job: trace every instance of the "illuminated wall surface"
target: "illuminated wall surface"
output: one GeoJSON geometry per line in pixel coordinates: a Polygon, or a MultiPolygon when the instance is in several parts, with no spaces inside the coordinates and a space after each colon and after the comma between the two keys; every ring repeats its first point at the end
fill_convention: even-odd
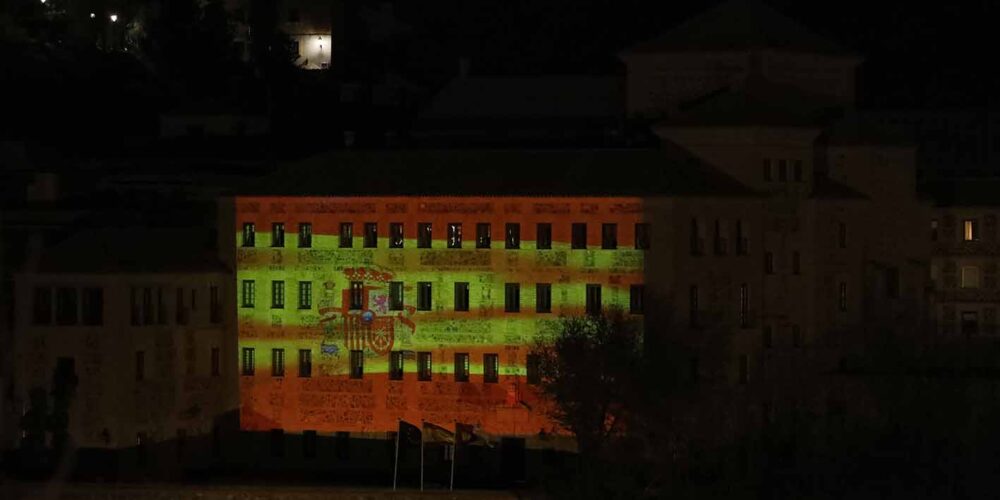
{"type": "Polygon", "coordinates": [[[601,305],[629,307],[630,285],[641,283],[644,251],[635,248],[636,223],[642,222],[642,200],[632,198],[450,198],[397,197],[391,198],[292,198],[244,197],[236,199],[238,307],[243,304],[244,281],[254,281],[254,306],[238,308],[240,354],[253,347],[254,374],[241,376],[241,426],[248,430],[385,432],[396,429],[398,419],[426,421],[449,427],[455,422],[481,425],[484,431],[496,435],[523,435],[557,431],[545,417],[542,402],[526,379],[526,357],[532,343],[557,333],[559,316],[585,314],[587,284],[601,285],[601,305]],[[536,313],[537,283],[551,283],[551,313],[536,313]],[[505,284],[520,283],[520,312],[505,312],[505,284]],[[499,381],[485,383],[483,362],[485,354],[499,355],[499,381]],[[431,352],[432,380],[417,381],[417,354],[421,352],[431,352]],[[571,249],[572,223],[587,223],[587,249],[571,249]],[[455,311],[455,282],[469,283],[469,311],[455,311]],[[390,352],[403,351],[404,380],[389,380],[390,352]],[[455,381],[455,353],[469,353],[469,382],[455,381]],[[551,223],[552,249],[536,248],[537,223],[551,223]],[[403,310],[390,310],[389,282],[403,282],[403,310]],[[602,227],[606,223],[617,224],[617,249],[602,249],[602,227]],[[505,224],[520,224],[520,249],[505,249],[505,224]],[[477,223],[490,223],[491,249],[476,249],[477,223]],[[418,310],[418,282],[431,282],[431,310],[418,310]],[[417,248],[418,223],[432,223],[432,248],[417,248]],[[462,249],[448,248],[447,225],[462,223],[462,249]],[[351,350],[363,350],[363,377],[350,378],[351,350]],[[403,223],[404,248],[390,248],[390,223],[403,223]],[[297,234],[301,222],[312,224],[312,248],[300,248],[297,234]],[[377,223],[377,248],[364,248],[364,224],[377,223]],[[311,351],[311,377],[299,377],[299,350],[311,351]],[[284,376],[274,376],[271,350],[284,349],[284,376]],[[340,249],[341,223],[352,223],[353,247],[340,249]],[[272,307],[273,281],[284,281],[284,307],[272,307]],[[300,310],[299,282],[311,282],[311,305],[300,310]],[[272,223],[284,223],[284,247],[272,247],[272,223]],[[351,309],[351,282],[362,283],[362,308],[351,309]],[[243,223],[255,224],[254,248],[243,247],[243,223]]]}

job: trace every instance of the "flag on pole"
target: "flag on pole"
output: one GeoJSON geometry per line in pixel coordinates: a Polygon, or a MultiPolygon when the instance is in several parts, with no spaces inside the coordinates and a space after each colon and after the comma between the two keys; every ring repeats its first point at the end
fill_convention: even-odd
{"type": "Polygon", "coordinates": [[[452,432],[444,428],[428,422],[423,422],[423,430],[424,442],[434,444],[455,444],[455,434],[452,432]]]}
{"type": "Polygon", "coordinates": [[[493,444],[485,434],[478,431],[474,425],[469,424],[457,423],[456,426],[456,440],[458,445],[478,445],[482,446],[493,447],[493,444]]]}
{"type": "Polygon", "coordinates": [[[399,435],[401,443],[412,445],[419,445],[421,442],[422,434],[420,428],[403,420],[399,420],[399,435]]]}

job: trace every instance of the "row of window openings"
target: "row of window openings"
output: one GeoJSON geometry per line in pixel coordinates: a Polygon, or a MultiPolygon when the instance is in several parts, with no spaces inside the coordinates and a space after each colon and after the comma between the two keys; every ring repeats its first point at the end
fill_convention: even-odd
{"type": "MultiPolygon", "coordinates": [[[[979,221],[976,219],[964,219],[962,222],[962,241],[979,241],[982,237],[979,221]]],[[[931,240],[936,242],[940,240],[939,221],[936,219],[931,219],[931,240]]],[[[986,225],[990,225],[988,220],[986,225]]],[[[955,233],[952,232],[952,238],[955,233]]]]}
{"type": "MultiPolygon", "coordinates": [[[[55,287],[55,294],[52,287],[36,287],[34,291],[33,304],[33,324],[38,325],[53,325],[53,311],[55,325],[66,326],[80,324],[91,326],[103,325],[104,299],[103,289],[95,287],[82,288],[79,293],[75,287],[55,287]]],[[[130,321],[132,325],[167,324],[167,311],[164,299],[164,287],[132,287],[130,296],[131,302],[131,310],[130,321]]],[[[190,295],[190,308],[185,298],[185,289],[178,286],[176,290],[175,319],[176,324],[188,324],[191,311],[197,308],[196,291],[192,289],[190,295]]],[[[209,290],[210,304],[210,322],[220,324],[222,317],[220,292],[218,286],[211,286],[209,290]]]]}
{"type": "MultiPolygon", "coordinates": [[[[978,266],[961,266],[960,281],[958,284],[960,288],[969,288],[974,289],[983,287],[989,289],[995,288],[997,284],[996,272],[991,273],[988,269],[985,275],[978,266]]],[[[955,288],[955,283],[954,274],[946,271],[944,273],[944,288],[955,288]]]]}
{"type": "MultiPolygon", "coordinates": [[[[703,326],[703,312],[700,307],[700,291],[698,285],[691,285],[689,288],[689,322],[691,327],[697,328],[703,326]]],[[[741,328],[749,328],[751,325],[750,308],[750,289],[748,284],[742,283],[739,289],[739,310],[738,321],[741,328]]]]}
{"type": "MultiPolygon", "coordinates": [[[[725,222],[718,219],[714,221],[713,250],[716,255],[725,255],[729,253],[729,234],[725,222]]],[[[705,246],[704,227],[697,218],[691,218],[691,255],[704,255],[706,251],[705,246]]],[[[749,252],[749,241],[747,235],[746,229],[741,221],[737,220],[734,227],[735,254],[740,255],[747,255],[749,252]]]]}
{"type": "MultiPolygon", "coordinates": [[[[521,311],[521,285],[517,283],[506,283],[504,289],[504,311],[514,313],[521,311]]],[[[535,285],[535,313],[551,313],[551,284],[540,283],[535,285]]],[[[470,287],[468,282],[455,282],[454,287],[454,311],[470,311],[470,287]]],[[[586,284],[586,311],[591,314],[599,314],[601,310],[601,298],[602,286],[598,284],[586,284]]],[[[404,282],[394,281],[389,283],[388,309],[396,311],[403,310],[404,304],[404,282]]],[[[353,280],[350,284],[349,303],[349,310],[362,310],[365,306],[365,291],[364,282],[353,280]]],[[[432,282],[417,282],[417,311],[432,311],[432,282]]],[[[629,310],[631,314],[642,314],[644,307],[644,285],[630,285],[630,295],[629,310]]],[[[271,281],[271,307],[278,309],[285,308],[285,281],[271,281]]],[[[256,285],[254,280],[242,280],[242,308],[255,308],[256,285]]],[[[312,309],[312,282],[302,281],[298,283],[300,309],[312,309]]]]}
{"type": "MultiPolygon", "coordinates": [[[[604,223],[601,228],[601,249],[618,249],[618,226],[613,223],[604,223]]],[[[584,249],[588,247],[586,223],[573,223],[571,227],[571,249],[584,249]]],[[[505,224],[504,249],[519,249],[521,245],[521,232],[519,223],[505,224]]],[[[536,249],[551,249],[552,241],[552,227],[550,223],[537,223],[536,228],[536,249]]],[[[649,249],[651,236],[649,223],[635,223],[634,249],[649,249]]],[[[475,246],[479,249],[487,249],[492,247],[491,223],[477,223],[475,246]]],[[[463,242],[462,223],[448,223],[447,228],[447,248],[462,248],[463,242]]],[[[417,223],[417,248],[432,248],[433,231],[431,223],[417,223]]],[[[389,248],[404,248],[404,223],[389,223],[389,248]]],[[[378,248],[378,223],[364,223],[363,248],[378,248]]],[[[299,248],[312,248],[312,223],[299,223],[298,244],[299,248]]],[[[353,248],[353,223],[340,223],[339,248],[353,248]]],[[[285,223],[272,223],[271,240],[271,247],[285,247],[285,223]]],[[[255,223],[243,223],[242,247],[255,247],[255,223]]]]}
{"type": "MultiPolygon", "coordinates": [[[[768,157],[763,160],[763,177],[765,181],[771,181],[775,180],[786,183],[789,179],[789,160],[781,159],[774,162],[768,157]]],[[[803,182],[803,164],[802,160],[792,160],[791,175],[793,181],[798,182],[803,182]]]]}
{"type": "MultiPolygon", "coordinates": [[[[148,378],[145,351],[139,351],[135,352],[135,381],[143,381],[148,378]]],[[[221,355],[219,347],[212,347],[210,353],[210,376],[217,377],[221,376],[221,355]]],[[[188,360],[192,362],[193,360],[188,360]]]]}
{"type": "MultiPolygon", "coordinates": [[[[483,357],[483,383],[497,383],[499,379],[499,356],[495,353],[485,353],[483,357]]],[[[470,379],[470,355],[466,353],[454,353],[454,381],[467,383],[470,379]]],[[[417,376],[418,381],[431,381],[433,376],[431,352],[416,352],[417,376]]],[[[389,374],[389,380],[403,380],[406,355],[403,351],[391,351],[390,355],[389,374]]],[[[351,350],[349,361],[349,378],[360,379],[364,377],[364,350],[351,350]]],[[[256,375],[255,364],[256,348],[244,347],[241,353],[241,372],[243,376],[252,376],[256,375]]],[[[285,377],[285,349],[275,347],[271,352],[271,376],[278,377],[285,377]]],[[[298,376],[302,378],[312,377],[312,351],[308,349],[299,349],[298,376]]],[[[538,358],[534,355],[527,355],[527,380],[529,384],[537,384],[539,379],[538,358]]]]}

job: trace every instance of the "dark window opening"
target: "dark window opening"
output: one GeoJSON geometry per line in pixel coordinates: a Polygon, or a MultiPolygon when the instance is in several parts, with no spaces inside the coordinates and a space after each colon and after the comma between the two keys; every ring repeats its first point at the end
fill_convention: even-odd
{"type": "Polygon", "coordinates": [[[468,382],[470,369],[469,364],[469,353],[456,353],[454,361],[454,378],[456,382],[468,382]]]}
{"type": "Polygon", "coordinates": [[[432,377],[432,361],[430,352],[417,352],[418,372],[418,381],[430,381],[432,377]]]}
{"type": "Polygon", "coordinates": [[[550,223],[538,223],[536,226],[536,249],[551,249],[552,241],[552,231],[550,223]]]}
{"type": "Polygon", "coordinates": [[[299,377],[304,378],[309,378],[312,374],[312,363],[311,350],[307,349],[299,349],[299,361],[298,365],[299,369],[299,377]]]}
{"type": "Polygon", "coordinates": [[[350,355],[350,378],[355,379],[359,379],[363,378],[364,370],[364,352],[361,350],[351,350],[350,355]]]}
{"type": "Polygon", "coordinates": [[[284,295],[284,281],[272,281],[272,300],[271,307],[275,309],[280,309],[284,308],[284,302],[285,304],[284,295]]]}
{"type": "Polygon", "coordinates": [[[586,284],[586,313],[592,315],[597,315],[601,314],[601,284],[586,284]]]}
{"type": "Polygon", "coordinates": [[[644,310],[644,285],[630,285],[630,304],[629,311],[633,314],[643,314],[644,310]]]}
{"type": "Polygon", "coordinates": [[[243,280],[242,285],[242,307],[247,308],[253,308],[255,305],[255,282],[252,280],[243,280]]]}
{"type": "Polygon", "coordinates": [[[136,351],[135,356],[135,381],[141,381],[145,380],[145,360],[144,351],[136,351]]]}
{"type": "Polygon", "coordinates": [[[77,290],[74,288],[63,287],[56,290],[55,311],[56,321],[57,325],[76,325],[78,321],[78,313],[77,290]]]}
{"type": "Polygon", "coordinates": [[[520,224],[516,223],[507,223],[505,227],[505,249],[520,249],[520,224]]]}
{"type": "Polygon", "coordinates": [[[312,283],[309,281],[299,281],[298,300],[298,309],[311,309],[312,301],[312,283]]]}
{"type": "Polygon", "coordinates": [[[418,223],[417,230],[417,244],[418,248],[431,248],[432,244],[432,227],[431,223],[418,223]]]}
{"type": "Polygon", "coordinates": [[[402,223],[390,223],[389,228],[390,237],[389,248],[404,248],[404,227],[402,223]]]}
{"type": "Polygon", "coordinates": [[[617,224],[611,223],[604,223],[602,226],[602,249],[617,249],[617,224]]]}
{"type": "Polygon", "coordinates": [[[491,248],[491,227],[489,223],[478,223],[476,227],[476,248],[482,249],[491,248]]]}
{"type": "Polygon", "coordinates": [[[423,311],[430,311],[432,307],[432,284],[429,282],[418,282],[417,290],[418,294],[417,299],[417,309],[423,311]]]}
{"type": "Polygon", "coordinates": [[[242,348],[241,359],[241,373],[245,376],[251,376],[255,374],[255,348],[242,348]]]}
{"type": "Polygon", "coordinates": [[[104,308],[103,289],[99,288],[84,288],[82,292],[82,324],[90,326],[103,325],[103,314],[104,308]]]}
{"type": "Polygon", "coordinates": [[[303,222],[298,225],[299,232],[298,233],[298,246],[301,248],[312,248],[312,224],[303,222]]]}
{"type": "MultiPolygon", "coordinates": [[[[48,325],[52,323],[53,309],[53,298],[52,289],[47,287],[37,287],[34,291],[33,316],[33,323],[37,325],[48,325]]],[[[135,290],[133,287],[133,313],[135,312],[135,307],[137,303],[135,299],[135,290]]],[[[137,316],[133,314],[133,324],[137,324],[136,318],[137,316]]]]}
{"type": "Polygon", "coordinates": [[[390,380],[402,380],[404,372],[404,353],[400,351],[392,351],[390,354],[390,369],[389,376],[390,380]]]}
{"type": "Polygon", "coordinates": [[[650,230],[650,225],[647,223],[635,223],[635,249],[646,250],[650,248],[651,237],[650,230]]]}
{"type": "Polygon", "coordinates": [[[365,223],[364,227],[363,248],[377,248],[378,235],[377,234],[377,223],[365,223]]]}
{"type": "Polygon", "coordinates": [[[303,457],[309,459],[315,458],[317,453],[317,432],[313,430],[305,430],[302,435],[303,445],[303,457]]]}
{"type": "Polygon", "coordinates": [[[284,349],[275,348],[277,349],[272,349],[272,377],[282,377],[285,375],[284,364],[284,349]]]}
{"type": "Polygon", "coordinates": [[[572,233],[571,238],[572,236],[571,247],[573,249],[587,249],[587,230],[586,223],[572,223],[571,229],[572,233]]]}
{"type": "Polygon", "coordinates": [[[403,282],[397,281],[389,282],[389,309],[395,311],[399,311],[403,310],[404,302],[404,289],[403,282]]]}
{"type": "Polygon", "coordinates": [[[255,227],[254,223],[243,223],[242,240],[242,247],[255,247],[255,227]]]}
{"type": "Polygon", "coordinates": [[[484,379],[484,383],[497,383],[499,378],[499,358],[498,354],[493,353],[484,354],[483,361],[484,379]]]}
{"type": "Polygon", "coordinates": [[[458,249],[462,247],[462,227],[461,223],[449,223],[447,226],[447,247],[453,249],[458,249]]]}
{"type": "Polygon", "coordinates": [[[272,223],[271,247],[284,247],[285,234],[284,225],[283,223],[272,223]]]}
{"type": "Polygon", "coordinates": [[[545,283],[536,284],[536,313],[551,313],[551,284],[545,283]]]}
{"type": "Polygon", "coordinates": [[[519,312],[520,308],[520,285],[517,283],[505,283],[505,312],[519,312]]]}
{"type": "Polygon", "coordinates": [[[212,347],[210,353],[210,372],[211,376],[216,377],[221,376],[221,353],[220,348],[216,347],[212,347]]]}
{"type": "Polygon", "coordinates": [[[539,355],[535,354],[528,354],[526,360],[526,375],[527,383],[531,385],[538,385],[541,381],[541,375],[540,370],[541,366],[539,355]]]}
{"type": "Polygon", "coordinates": [[[339,248],[353,248],[353,224],[348,222],[348,223],[340,223],[339,244],[339,248]]]}
{"type": "Polygon", "coordinates": [[[469,311],[469,283],[465,282],[456,282],[454,286],[454,307],[455,311],[469,311]]]}

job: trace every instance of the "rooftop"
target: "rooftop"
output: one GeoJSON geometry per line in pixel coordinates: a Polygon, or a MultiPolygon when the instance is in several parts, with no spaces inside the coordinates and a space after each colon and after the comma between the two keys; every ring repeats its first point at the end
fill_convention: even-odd
{"type": "Polygon", "coordinates": [[[188,228],[108,227],[81,230],[50,247],[43,253],[38,266],[38,272],[66,274],[169,273],[224,272],[226,268],[210,247],[213,242],[211,232],[203,228],[188,228]]]}

